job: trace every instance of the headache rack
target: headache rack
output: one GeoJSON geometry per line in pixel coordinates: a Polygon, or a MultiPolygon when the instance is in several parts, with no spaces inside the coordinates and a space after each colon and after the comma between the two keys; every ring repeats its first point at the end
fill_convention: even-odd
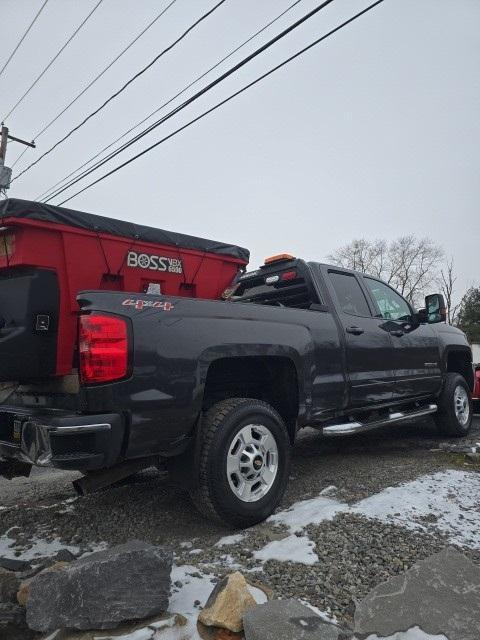
{"type": "Polygon", "coordinates": [[[233,301],[241,303],[249,303],[308,310],[312,305],[319,302],[318,297],[311,284],[310,279],[304,276],[306,267],[301,262],[296,260],[294,264],[284,265],[282,269],[271,267],[261,269],[251,275],[247,274],[242,277],[232,297],[233,301]]]}

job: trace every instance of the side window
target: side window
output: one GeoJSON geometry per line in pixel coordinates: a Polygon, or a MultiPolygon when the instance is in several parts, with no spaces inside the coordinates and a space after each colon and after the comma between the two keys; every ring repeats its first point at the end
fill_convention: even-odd
{"type": "Polygon", "coordinates": [[[403,298],[389,286],[379,281],[366,277],[364,279],[374,298],[380,311],[382,318],[389,320],[404,320],[406,321],[411,319],[411,311],[409,306],[403,298]]]}
{"type": "Polygon", "coordinates": [[[357,316],[367,317],[371,315],[366,298],[355,276],[351,274],[330,271],[329,275],[338,300],[339,306],[344,313],[357,316]]]}

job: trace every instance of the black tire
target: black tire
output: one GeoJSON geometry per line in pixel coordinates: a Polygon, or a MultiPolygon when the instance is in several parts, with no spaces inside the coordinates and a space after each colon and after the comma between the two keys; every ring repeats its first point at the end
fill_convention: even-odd
{"type": "Polygon", "coordinates": [[[460,374],[454,373],[447,373],[445,384],[438,403],[438,411],[434,415],[434,419],[441,434],[453,437],[461,437],[467,435],[471,428],[473,411],[471,393],[466,381],[460,374]],[[455,394],[458,388],[465,390],[466,394],[468,418],[463,424],[459,418],[455,409],[455,394]]]}
{"type": "Polygon", "coordinates": [[[190,492],[191,498],[201,514],[234,528],[242,528],[251,526],[267,518],[275,509],[282,499],[288,480],[290,464],[290,442],[284,422],[278,413],[267,403],[255,399],[245,398],[232,398],[218,403],[211,407],[202,420],[200,452],[198,467],[198,487],[190,492]],[[227,455],[236,436],[246,425],[261,425],[267,429],[274,438],[278,453],[278,462],[276,475],[267,493],[253,502],[244,502],[232,490],[227,473],[227,455]]]}

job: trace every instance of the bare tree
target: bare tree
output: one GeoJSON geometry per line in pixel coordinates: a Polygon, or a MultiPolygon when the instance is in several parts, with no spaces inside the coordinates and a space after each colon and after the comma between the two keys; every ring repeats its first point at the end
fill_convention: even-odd
{"type": "Polygon", "coordinates": [[[447,317],[448,323],[452,325],[456,324],[460,307],[460,303],[454,304],[454,297],[455,285],[457,278],[455,274],[453,257],[451,258],[440,272],[439,284],[440,284],[442,294],[443,294],[447,308],[447,317]]]}
{"type": "Polygon", "coordinates": [[[384,280],[397,290],[413,304],[418,303],[434,282],[438,280],[440,263],[444,257],[444,251],[427,238],[419,239],[412,235],[407,235],[388,243],[384,240],[375,240],[357,239],[342,247],[327,258],[332,263],[346,268],[350,268],[376,276],[384,280]]]}
{"type": "Polygon", "coordinates": [[[365,239],[357,239],[339,249],[332,255],[327,258],[339,266],[363,272],[367,272],[378,277],[382,277],[384,270],[388,248],[386,241],[382,240],[369,241],[365,239]]]}

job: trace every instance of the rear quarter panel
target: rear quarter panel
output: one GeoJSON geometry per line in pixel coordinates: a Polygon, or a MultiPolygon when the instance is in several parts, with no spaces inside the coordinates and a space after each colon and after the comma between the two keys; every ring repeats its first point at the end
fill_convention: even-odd
{"type": "Polygon", "coordinates": [[[300,408],[299,422],[307,422],[312,406],[312,382],[331,379],[332,367],[341,368],[338,332],[334,320],[329,313],[224,302],[160,296],[141,296],[142,301],[162,303],[157,308],[141,305],[125,305],[126,294],[86,292],[81,295],[80,303],[83,310],[103,311],[129,317],[133,330],[133,366],[130,378],[120,382],[84,390],[85,403],[90,410],[99,410],[98,402],[107,402],[129,415],[131,421],[130,434],[126,447],[126,457],[132,457],[159,452],[174,451],[192,432],[201,409],[206,378],[210,364],[220,358],[258,356],[289,357],[296,369],[299,388],[300,408]],[[321,335],[325,345],[324,357],[319,358],[314,334],[321,335]]]}

